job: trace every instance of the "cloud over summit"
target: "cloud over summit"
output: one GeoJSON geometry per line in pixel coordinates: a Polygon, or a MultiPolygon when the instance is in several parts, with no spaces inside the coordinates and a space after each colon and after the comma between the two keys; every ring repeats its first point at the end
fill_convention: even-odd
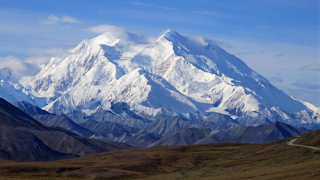
{"type": "Polygon", "coordinates": [[[32,76],[36,75],[39,71],[40,70],[37,64],[29,63],[25,62],[18,58],[14,56],[7,56],[5,57],[0,57],[0,69],[5,68],[11,69],[13,72],[14,78],[17,80],[24,76],[32,76]]]}

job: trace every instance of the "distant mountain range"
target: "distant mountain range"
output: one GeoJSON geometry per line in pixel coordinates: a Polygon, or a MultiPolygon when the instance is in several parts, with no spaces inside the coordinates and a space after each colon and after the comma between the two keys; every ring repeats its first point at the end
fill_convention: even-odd
{"type": "MultiPolygon", "coordinates": [[[[113,122],[105,120],[100,122],[90,119],[78,124],[64,116],[51,114],[33,105],[23,102],[15,102],[14,105],[40,122],[48,126],[58,126],[70,130],[77,134],[106,142],[119,142],[128,144],[137,147],[143,147],[165,145],[180,145],[199,144],[223,142],[262,143],[299,135],[310,132],[307,128],[295,128],[287,124],[280,122],[276,122],[268,125],[252,126],[243,126],[238,122],[225,115],[212,113],[208,116],[209,121],[197,122],[175,118],[160,118],[149,123],[144,127],[133,127],[120,121],[119,122],[113,121],[113,122]]],[[[102,116],[106,119],[113,119],[108,117],[112,113],[109,112],[100,114],[102,116]]],[[[99,118],[94,119],[99,120],[99,118]]]]}
{"type": "Polygon", "coordinates": [[[245,127],[238,127],[224,130],[216,131],[212,131],[209,129],[204,129],[192,128],[169,134],[160,139],[149,146],[178,145],[201,144],[215,143],[222,142],[230,142],[253,143],[261,143],[273,141],[286,138],[303,134],[311,132],[305,128],[299,128],[297,129],[291,126],[281,122],[276,122],[269,125],[262,125],[255,127],[251,126],[245,127]]]}

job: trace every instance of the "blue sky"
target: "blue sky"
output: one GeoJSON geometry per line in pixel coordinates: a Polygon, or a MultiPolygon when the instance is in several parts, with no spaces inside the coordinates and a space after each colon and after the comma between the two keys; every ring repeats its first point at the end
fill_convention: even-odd
{"type": "Polygon", "coordinates": [[[125,28],[128,31],[156,37],[160,35],[167,29],[173,29],[183,35],[190,36],[203,36],[224,42],[224,49],[242,59],[250,67],[267,78],[276,86],[288,94],[312,103],[320,108],[320,0],[314,0],[231,0],[201,0],[193,1],[189,0],[133,1],[94,0],[90,1],[72,0],[66,1],[56,0],[52,1],[34,0],[0,0],[0,68],[9,67],[19,72],[20,76],[33,75],[40,69],[31,68],[30,64],[37,63],[43,63],[53,56],[63,56],[67,54],[67,50],[74,47],[84,39],[95,37],[104,30],[103,25],[111,25],[125,28]]]}

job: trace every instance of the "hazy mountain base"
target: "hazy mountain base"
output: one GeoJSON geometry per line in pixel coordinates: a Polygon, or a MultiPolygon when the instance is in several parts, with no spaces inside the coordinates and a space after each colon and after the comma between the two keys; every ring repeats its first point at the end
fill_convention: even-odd
{"type": "Polygon", "coordinates": [[[46,126],[55,126],[63,128],[67,130],[69,130],[80,136],[85,137],[89,137],[93,135],[94,133],[87,129],[79,125],[66,117],[67,116],[61,115],[55,115],[43,110],[38,107],[28,103],[24,101],[25,102],[17,102],[11,103],[15,106],[42,124],[46,126]]]}
{"type": "Polygon", "coordinates": [[[71,131],[81,136],[88,137],[106,142],[120,142],[139,147],[146,147],[168,134],[190,128],[210,128],[214,130],[221,129],[226,129],[234,127],[241,126],[238,122],[229,117],[229,116],[217,113],[211,113],[207,115],[207,120],[205,121],[194,118],[193,120],[181,119],[173,117],[163,118],[158,118],[153,121],[148,120],[141,117],[135,116],[135,118],[139,118],[141,119],[127,118],[123,118],[116,115],[108,110],[99,109],[99,110],[89,116],[84,116],[83,114],[77,113],[74,117],[81,118],[76,122],[83,122],[78,124],[62,115],[55,115],[47,112],[26,102],[13,102],[14,105],[40,122],[48,126],[57,126],[71,131]]]}
{"type": "Polygon", "coordinates": [[[289,125],[280,122],[276,122],[269,125],[262,125],[255,127],[251,126],[245,127],[239,127],[217,131],[208,129],[202,129],[192,128],[169,134],[165,136],[159,140],[148,146],[150,147],[155,146],[161,146],[178,145],[201,144],[224,142],[254,143],[261,143],[273,141],[282,139],[303,134],[310,132],[308,129],[302,128],[297,129],[289,125]]]}
{"type": "Polygon", "coordinates": [[[22,178],[33,179],[45,178],[52,179],[76,179],[80,178],[103,179],[160,179],[226,179],[230,180],[235,179],[245,179],[249,178],[258,179],[318,179],[320,172],[320,151],[317,151],[299,147],[287,146],[288,139],[269,143],[257,144],[221,143],[214,144],[179,146],[171,146],[147,148],[127,150],[97,154],[85,157],[44,163],[18,163],[6,161],[1,161],[0,166],[0,176],[5,179],[9,178],[16,179],[22,178]]]}
{"type": "MultiPolygon", "coordinates": [[[[264,119],[267,125],[263,125],[255,127],[241,127],[240,123],[226,115],[215,113],[211,113],[206,116],[206,121],[202,121],[194,117],[193,121],[176,118],[159,118],[151,121],[140,119],[131,119],[121,118],[109,111],[100,110],[93,114],[87,119],[80,120],[80,122],[84,121],[84,123],[77,124],[64,116],[51,114],[39,108],[25,102],[20,103],[16,102],[15,105],[22,110],[46,125],[55,125],[72,131],[80,135],[89,134],[91,139],[97,139],[106,142],[119,142],[128,144],[137,147],[143,147],[165,145],[180,145],[222,142],[235,142],[260,143],[272,141],[303,134],[310,131],[304,128],[296,128],[281,122],[274,123],[269,125],[268,123],[273,123],[267,119],[264,119]],[[94,117],[97,121],[90,119],[94,117]],[[143,126],[140,122],[145,122],[143,126]],[[139,122],[138,125],[133,122],[139,122]]],[[[252,121],[252,117],[248,120],[252,121]]],[[[245,121],[242,117],[241,121],[245,121]]],[[[261,117],[256,117],[260,119],[261,117]]]]}

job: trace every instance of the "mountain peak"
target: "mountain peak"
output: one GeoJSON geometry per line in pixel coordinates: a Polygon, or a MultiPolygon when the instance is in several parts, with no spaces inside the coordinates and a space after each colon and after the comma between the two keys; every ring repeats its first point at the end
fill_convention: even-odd
{"type": "Polygon", "coordinates": [[[183,38],[183,36],[182,36],[177,32],[173,30],[169,30],[165,32],[161,37],[165,37],[164,38],[171,41],[183,38]]]}
{"type": "Polygon", "coordinates": [[[170,34],[174,35],[172,34],[178,34],[175,30],[169,29],[171,30],[167,30],[163,35],[170,34]]]}
{"type": "Polygon", "coordinates": [[[91,43],[93,44],[100,45],[104,45],[113,46],[118,43],[119,43],[121,39],[122,40],[127,39],[127,35],[118,33],[119,34],[111,34],[108,32],[105,33],[90,40],[91,43]]]}

